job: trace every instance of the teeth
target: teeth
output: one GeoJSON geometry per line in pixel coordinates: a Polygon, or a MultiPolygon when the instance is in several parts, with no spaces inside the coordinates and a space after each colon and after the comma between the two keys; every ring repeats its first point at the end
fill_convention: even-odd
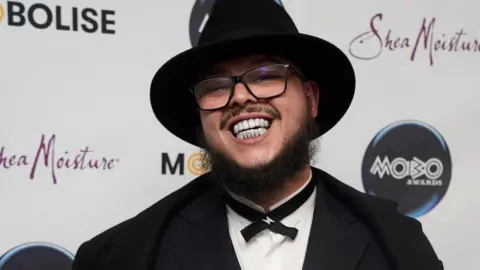
{"type": "Polygon", "coordinates": [[[267,130],[268,129],[262,128],[258,128],[256,129],[251,129],[243,131],[242,131],[235,136],[239,139],[244,139],[258,137],[264,134],[267,130]]]}
{"type": "Polygon", "coordinates": [[[251,137],[246,137],[244,138],[248,138],[256,136],[259,136],[258,130],[264,130],[268,129],[270,125],[270,121],[265,119],[260,118],[256,118],[254,119],[250,119],[241,121],[237,123],[233,126],[233,134],[237,136],[241,133],[245,134],[242,136],[249,136],[251,137]],[[251,129],[255,129],[250,131],[246,133],[245,132],[251,129]],[[250,135],[245,135],[248,134],[250,135]]]}

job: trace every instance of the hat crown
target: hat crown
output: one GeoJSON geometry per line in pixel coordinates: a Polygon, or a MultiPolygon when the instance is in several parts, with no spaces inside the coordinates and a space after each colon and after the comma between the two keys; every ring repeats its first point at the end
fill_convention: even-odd
{"type": "Polygon", "coordinates": [[[299,33],[292,19],[282,6],[277,3],[273,0],[216,0],[211,10],[209,18],[199,38],[197,46],[229,39],[242,38],[252,36],[270,34],[286,34],[299,33]]]}

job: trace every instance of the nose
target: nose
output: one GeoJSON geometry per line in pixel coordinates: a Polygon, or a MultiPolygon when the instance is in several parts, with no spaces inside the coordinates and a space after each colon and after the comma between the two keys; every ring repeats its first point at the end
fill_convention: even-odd
{"type": "Polygon", "coordinates": [[[248,90],[243,83],[237,83],[234,88],[232,97],[229,104],[230,106],[236,104],[243,106],[248,102],[256,102],[257,100],[248,90]]]}

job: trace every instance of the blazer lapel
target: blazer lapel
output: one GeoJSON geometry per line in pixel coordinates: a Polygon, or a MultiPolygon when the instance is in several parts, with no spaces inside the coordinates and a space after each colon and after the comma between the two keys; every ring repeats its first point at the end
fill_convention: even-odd
{"type": "Polygon", "coordinates": [[[355,270],[370,239],[370,238],[353,214],[349,211],[324,189],[322,181],[314,171],[314,180],[318,181],[317,188],[317,194],[311,231],[303,269],[308,270],[320,269],[323,270],[355,270]]]}
{"type": "Polygon", "coordinates": [[[228,228],[228,223],[225,205],[218,191],[211,191],[197,199],[197,200],[179,214],[188,223],[177,233],[184,236],[174,242],[177,249],[181,252],[179,259],[182,265],[181,269],[200,269],[198,268],[213,270],[236,270],[240,268],[231,240],[228,228]]]}

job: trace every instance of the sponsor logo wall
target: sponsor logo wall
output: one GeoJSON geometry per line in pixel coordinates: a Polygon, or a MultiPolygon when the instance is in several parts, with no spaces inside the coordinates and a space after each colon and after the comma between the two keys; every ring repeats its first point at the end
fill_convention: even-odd
{"type": "Polygon", "coordinates": [[[35,2],[29,3],[26,1],[6,1],[4,5],[0,5],[0,20],[5,16],[7,25],[11,27],[31,27],[40,30],[51,28],[60,31],[69,31],[89,33],[115,34],[115,10],[106,10],[89,7],[85,7],[81,8],[73,6],[59,5],[51,5],[45,2],[35,2]]]}
{"type": "Polygon", "coordinates": [[[383,53],[402,51],[411,61],[415,61],[418,57],[419,51],[424,51],[428,55],[427,60],[430,65],[434,65],[437,58],[443,53],[476,53],[480,52],[480,40],[478,36],[472,35],[468,29],[460,28],[453,30],[448,33],[441,29],[437,29],[437,25],[441,25],[436,17],[424,18],[420,19],[417,27],[403,34],[396,31],[396,29],[391,29],[388,25],[382,24],[382,21],[387,14],[377,13],[370,20],[368,26],[369,30],[358,35],[350,43],[349,52],[352,57],[363,60],[372,60],[378,58],[383,53]]]}
{"type": "Polygon", "coordinates": [[[119,164],[119,158],[114,158],[94,155],[94,150],[87,146],[81,148],[72,153],[67,150],[60,152],[55,147],[57,136],[53,135],[48,138],[42,134],[38,147],[30,154],[10,152],[5,146],[0,146],[0,169],[9,170],[17,170],[26,171],[30,180],[35,180],[37,170],[46,169],[51,174],[52,182],[57,185],[58,177],[58,172],[62,170],[101,170],[106,171],[113,170],[118,162],[119,164]]]}
{"type": "Polygon", "coordinates": [[[161,166],[161,171],[162,175],[184,175],[188,169],[188,173],[194,176],[200,176],[208,171],[202,166],[202,154],[198,152],[191,154],[187,157],[185,153],[171,154],[173,153],[161,153],[161,159],[162,157],[161,166]]]}
{"type": "Polygon", "coordinates": [[[53,244],[47,243],[26,243],[13,248],[0,257],[0,270],[17,270],[21,269],[38,270],[46,269],[65,270],[71,270],[74,257],[73,254],[63,248],[53,244]]]}
{"type": "Polygon", "coordinates": [[[393,200],[399,203],[399,211],[411,217],[421,217],[438,205],[442,198],[446,195],[452,175],[452,163],[448,146],[442,136],[432,126],[416,121],[401,121],[386,126],[376,135],[370,143],[364,157],[362,168],[362,177],[365,191],[370,194],[393,200]]]}
{"type": "MultiPolygon", "coordinates": [[[[2,219],[0,223],[0,270],[27,269],[69,269],[79,244],[106,229],[136,214],[206,171],[201,166],[199,149],[180,141],[162,127],[153,116],[148,98],[151,79],[158,67],[176,53],[195,44],[208,18],[213,0],[124,2],[114,1],[83,1],[72,3],[61,1],[0,1],[0,78],[0,200],[2,219]]],[[[476,202],[480,183],[477,179],[480,126],[478,122],[480,95],[478,69],[480,62],[480,20],[475,12],[480,6],[477,2],[444,3],[428,0],[420,7],[416,1],[406,1],[379,5],[375,0],[343,3],[307,0],[275,1],[288,10],[301,31],[326,38],[342,48],[352,61],[357,73],[357,92],[352,107],[340,124],[320,140],[321,147],[314,165],[325,170],[350,185],[369,194],[396,201],[400,212],[420,221],[447,269],[478,270],[475,258],[480,242],[476,226],[480,215],[476,202]]]]}

